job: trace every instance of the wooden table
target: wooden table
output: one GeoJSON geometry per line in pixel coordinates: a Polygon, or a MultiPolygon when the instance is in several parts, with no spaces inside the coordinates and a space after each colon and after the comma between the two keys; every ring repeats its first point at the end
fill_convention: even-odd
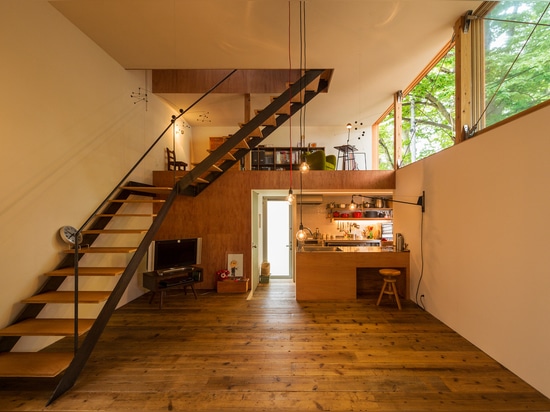
{"type": "Polygon", "coordinates": [[[402,274],[397,284],[399,295],[409,300],[410,258],[410,252],[397,252],[381,251],[381,247],[341,247],[345,251],[325,252],[296,252],[296,297],[297,301],[316,300],[348,300],[357,298],[357,270],[361,268],[393,268],[401,270],[402,274]]]}
{"type": "Polygon", "coordinates": [[[196,267],[187,267],[163,272],[159,271],[143,272],[143,286],[153,292],[149,302],[152,303],[156,293],[160,292],[159,310],[162,308],[164,298],[167,290],[179,288],[184,290],[186,292],[187,287],[191,287],[196,300],[197,296],[194,286],[194,283],[201,281],[203,276],[203,272],[202,268],[196,267]]]}

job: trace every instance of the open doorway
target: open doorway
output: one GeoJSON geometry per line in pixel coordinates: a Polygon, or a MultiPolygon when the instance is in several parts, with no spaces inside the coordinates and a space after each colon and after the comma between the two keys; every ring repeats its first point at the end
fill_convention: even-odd
{"type": "Polygon", "coordinates": [[[264,197],[263,204],[263,225],[264,229],[263,236],[263,252],[264,260],[270,263],[271,279],[292,279],[292,242],[291,238],[292,226],[292,219],[291,206],[283,195],[274,197],[264,197]]]}

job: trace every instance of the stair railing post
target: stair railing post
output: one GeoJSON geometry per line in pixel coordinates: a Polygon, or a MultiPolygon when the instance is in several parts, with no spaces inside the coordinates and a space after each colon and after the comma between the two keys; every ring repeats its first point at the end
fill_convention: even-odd
{"type": "Polygon", "coordinates": [[[75,355],[78,350],[78,333],[79,311],[79,272],[79,248],[82,246],[79,244],[79,240],[81,233],[81,228],[75,233],[75,241],[74,245],[75,249],[74,254],[74,333],[73,342],[74,348],[73,348],[75,355]]]}

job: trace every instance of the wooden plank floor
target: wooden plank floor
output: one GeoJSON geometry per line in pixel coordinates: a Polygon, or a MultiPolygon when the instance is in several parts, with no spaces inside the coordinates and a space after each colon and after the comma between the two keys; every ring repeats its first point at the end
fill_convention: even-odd
{"type": "MultiPolygon", "coordinates": [[[[161,311],[155,301],[149,306],[148,294],[117,310],[78,381],[72,389],[47,408],[45,404],[55,386],[50,380],[0,380],[0,411],[278,411],[550,411],[550,401],[520,379],[428,314],[409,302],[404,302],[404,310],[400,312],[390,303],[378,308],[372,298],[343,303],[327,302],[296,303],[292,283],[278,280],[259,286],[252,300],[246,300],[246,295],[219,295],[214,292],[200,294],[198,301],[180,291],[170,292],[161,311]]],[[[57,349],[66,349],[72,341],[67,339],[55,344],[57,349]]]]}

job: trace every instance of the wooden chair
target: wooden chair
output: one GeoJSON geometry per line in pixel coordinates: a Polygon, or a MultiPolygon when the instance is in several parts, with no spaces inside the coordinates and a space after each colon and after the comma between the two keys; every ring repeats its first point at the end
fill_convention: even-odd
{"type": "Polygon", "coordinates": [[[383,295],[386,294],[391,296],[395,296],[396,302],[400,311],[402,309],[397,290],[396,286],[396,282],[397,278],[402,273],[398,270],[394,269],[380,269],[379,272],[383,277],[384,281],[383,286],[381,291],[376,305],[379,306],[383,295]]]}
{"type": "Polygon", "coordinates": [[[188,164],[182,161],[177,161],[175,151],[171,150],[168,148],[166,148],[167,158],[167,170],[171,171],[174,170],[181,170],[185,171],[188,164]]]}

